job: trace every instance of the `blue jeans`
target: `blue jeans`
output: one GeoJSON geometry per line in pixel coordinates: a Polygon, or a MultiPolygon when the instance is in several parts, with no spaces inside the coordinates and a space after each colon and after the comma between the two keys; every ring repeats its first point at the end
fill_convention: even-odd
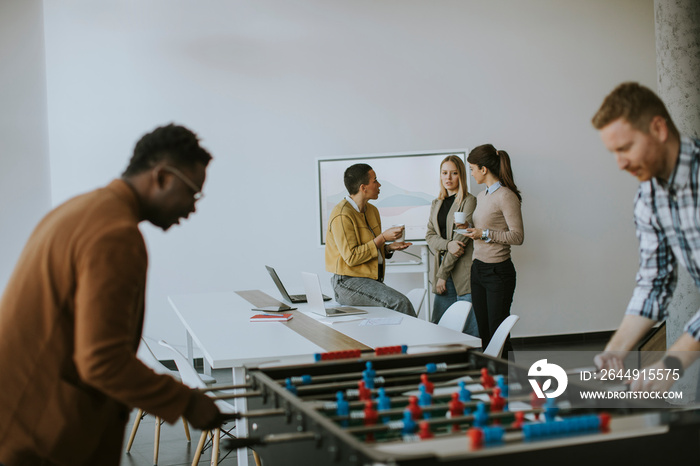
{"type": "MultiPolygon", "coordinates": [[[[450,276],[446,282],[446,291],[443,295],[435,294],[431,321],[437,324],[445,312],[451,305],[457,301],[465,301],[472,302],[471,294],[466,294],[458,296],[452,279],[450,276]]],[[[473,310],[470,312],[462,332],[479,338],[479,336],[477,321],[473,310]]]]}
{"type": "Polygon", "coordinates": [[[353,277],[334,274],[331,280],[337,302],[344,305],[359,306],[375,306],[388,308],[416,318],[416,314],[410,301],[406,296],[381,282],[370,278],[353,277]]]}

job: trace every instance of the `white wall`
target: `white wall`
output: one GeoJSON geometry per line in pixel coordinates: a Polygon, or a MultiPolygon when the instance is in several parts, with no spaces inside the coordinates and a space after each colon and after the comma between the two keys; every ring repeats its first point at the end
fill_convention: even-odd
{"type": "MultiPolygon", "coordinates": [[[[263,265],[274,265],[293,288],[301,289],[300,270],[323,273],[326,290],[330,291],[321,248],[316,246],[316,194],[314,158],[324,156],[471,147],[488,142],[511,153],[516,182],[524,195],[525,245],[513,249],[519,279],[512,311],[523,317],[513,335],[523,336],[608,330],[617,327],[633,287],[637,256],[631,211],[636,182],[619,171],[588,122],[606,93],[623,80],[635,80],[656,87],[653,1],[501,0],[410,1],[404,0],[330,2],[322,0],[91,2],[44,1],[52,197],[54,205],[78,193],[104,184],[123,170],[137,137],[156,126],[173,120],[197,130],[214,156],[205,190],[207,196],[190,221],[166,234],[144,225],[150,252],[147,337],[164,337],[182,345],[185,334],[166,301],[167,294],[270,287],[263,265]]],[[[404,292],[415,284],[391,278],[404,292]]]]}
{"type": "Polygon", "coordinates": [[[50,186],[47,132],[46,89],[42,5],[40,0],[15,1],[9,0],[0,0],[0,294],[4,289],[20,253],[30,233],[38,221],[50,208],[50,186]]]}

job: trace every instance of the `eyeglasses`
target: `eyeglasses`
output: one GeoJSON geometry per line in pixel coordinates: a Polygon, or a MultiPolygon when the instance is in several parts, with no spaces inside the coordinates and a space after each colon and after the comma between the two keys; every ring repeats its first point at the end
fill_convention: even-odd
{"type": "Polygon", "coordinates": [[[174,167],[166,166],[163,169],[170,172],[178,178],[190,188],[194,192],[193,197],[195,201],[202,199],[204,195],[194,182],[180,171],[174,167]]]}

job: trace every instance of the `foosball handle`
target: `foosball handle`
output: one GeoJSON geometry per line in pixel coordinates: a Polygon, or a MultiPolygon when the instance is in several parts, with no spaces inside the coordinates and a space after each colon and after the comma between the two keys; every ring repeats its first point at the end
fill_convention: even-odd
{"type": "Polygon", "coordinates": [[[226,440],[226,448],[232,450],[242,448],[248,448],[253,446],[262,445],[265,443],[261,437],[250,437],[248,438],[231,438],[226,440]]]}
{"type": "Polygon", "coordinates": [[[233,413],[225,413],[221,415],[220,419],[224,422],[232,421],[241,419],[243,416],[239,413],[235,412],[233,413]]]}

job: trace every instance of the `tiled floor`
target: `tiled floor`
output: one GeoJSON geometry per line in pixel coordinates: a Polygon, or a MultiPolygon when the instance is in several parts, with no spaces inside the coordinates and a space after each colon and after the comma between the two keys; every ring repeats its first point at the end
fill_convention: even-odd
{"type": "MultiPolygon", "coordinates": [[[[190,428],[192,441],[187,442],[182,423],[178,422],[174,425],[162,424],[161,429],[161,437],[158,464],[163,466],[190,465],[194,454],[201,432],[190,428]]],[[[153,466],[153,455],[155,420],[153,416],[147,415],[141,422],[130,453],[122,455],[122,466],[153,466]]],[[[601,351],[607,341],[600,339],[598,340],[567,343],[528,344],[515,343],[515,350],[540,351],[555,351],[559,350],[576,351],[601,351]]],[[[231,370],[215,370],[212,375],[217,379],[217,384],[224,384],[231,383],[231,370]]],[[[232,452],[218,464],[225,465],[237,465],[236,454],[232,452]]],[[[212,450],[208,449],[201,456],[199,464],[209,464],[212,450]]],[[[133,411],[125,435],[125,447],[137,412],[133,411]]],[[[221,458],[228,453],[225,448],[221,448],[221,458]]],[[[249,464],[255,464],[251,453],[249,457],[249,464]]]]}

